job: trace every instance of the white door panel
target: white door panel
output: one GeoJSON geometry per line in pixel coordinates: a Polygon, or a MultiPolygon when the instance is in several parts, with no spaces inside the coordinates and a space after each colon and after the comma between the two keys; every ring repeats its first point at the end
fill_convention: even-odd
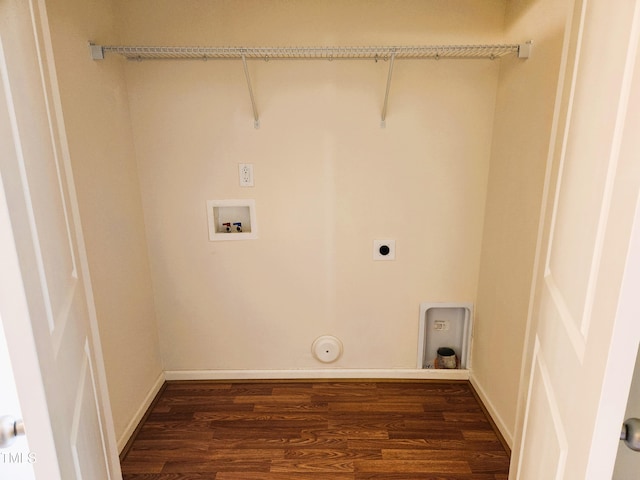
{"type": "Polygon", "coordinates": [[[549,370],[540,354],[540,344],[536,341],[533,357],[533,365],[529,387],[531,393],[528,405],[528,415],[537,420],[527,424],[521,440],[522,444],[521,449],[528,453],[522,457],[522,463],[518,472],[521,478],[538,478],[540,472],[548,472],[549,479],[558,480],[564,478],[568,446],[554,390],[551,385],[549,370]],[[544,444],[536,440],[540,438],[545,438],[544,444]]]}
{"type": "Polygon", "coordinates": [[[616,2],[615,6],[604,0],[577,0],[568,26],[551,143],[541,236],[538,248],[536,287],[533,296],[526,355],[528,380],[519,415],[520,422],[510,477],[524,480],[551,479],[602,480],[611,476],[613,465],[611,449],[617,445],[616,423],[621,421],[622,411],[611,414],[610,407],[627,395],[630,379],[629,371],[622,370],[611,361],[624,348],[626,357],[635,358],[637,346],[630,352],[627,343],[630,338],[640,339],[640,331],[627,306],[632,301],[622,295],[629,272],[639,267],[628,253],[640,245],[633,242],[632,229],[640,214],[637,203],[640,186],[640,143],[636,115],[640,78],[634,75],[640,30],[640,1],[616,2]],[[602,402],[606,395],[610,405],[602,402]]]}
{"type": "MultiPolygon", "coordinates": [[[[24,435],[15,439],[14,443],[8,447],[0,450],[0,478],[9,478],[13,480],[35,480],[33,465],[37,460],[35,453],[30,450],[28,442],[24,435]]],[[[17,390],[3,328],[2,327],[2,320],[0,316],[0,388],[3,392],[0,396],[0,416],[9,415],[16,419],[23,418],[17,394],[17,390]]]]}
{"type": "Polygon", "coordinates": [[[51,455],[47,471],[34,463],[37,478],[73,480],[77,479],[104,480],[121,478],[106,389],[84,252],[62,115],[59,100],[45,7],[43,0],[7,0],[0,3],[0,71],[2,78],[0,134],[9,141],[3,143],[0,170],[9,217],[9,239],[3,245],[2,258],[17,268],[1,270],[2,283],[11,286],[0,297],[0,308],[12,357],[15,375],[31,448],[41,447],[43,451],[35,451],[36,456],[51,455]],[[15,322],[27,321],[31,328],[28,336],[19,336],[15,322]],[[33,398],[40,398],[40,404],[32,405],[33,398]],[[43,395],[34,397],[33,392],[41,390],[43,395]],[[33,356],[25,364],[23,356],[33,356]],[[29,363],[38,369],[24,367],[29,363]],[[29,376],[28,384],[21,380],[29,376]]]}

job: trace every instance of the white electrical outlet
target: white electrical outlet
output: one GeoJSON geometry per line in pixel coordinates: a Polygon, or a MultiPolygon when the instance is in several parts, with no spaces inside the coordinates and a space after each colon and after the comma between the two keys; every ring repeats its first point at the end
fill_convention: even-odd
{"type": "Polygon", "coordinates": [[[447,320],[434,320],[434,330],[441,331],[448,331],[449,329],[449,321],[447,320]]]}
{"type": "Polygon", "coordinates": [[[241,187],[253,187],[254,185],[253,164],[246,163],[238,164],[239,168],[239,183],[241,187]]]}

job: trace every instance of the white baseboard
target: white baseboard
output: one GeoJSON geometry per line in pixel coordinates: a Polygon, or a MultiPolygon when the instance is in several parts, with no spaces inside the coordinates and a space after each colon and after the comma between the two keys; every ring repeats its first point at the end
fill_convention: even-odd
{"type": "Polygon", "coordinates": [[[243,380],[266,379],[424,379],[447,380],[469,380],[469,370],[425,369],[298,369],[296,370],[171,370],[165,371],[165,380],[243,380]]]}
{"type": "Polygon", "coordinates": [[[513,433],[506,425],[504,421],[497,411],[493,404],[490,400],[485,391],[472,374],[469,380],[499,430],[510,449],[513,449],[514,438],[513,433]]]}
{"type": "Polygon", "coordinates": [[[149,407],[160,390],[165,381],[165,373],[161,372],[146,396],[143,402],[135,413],[117,442],[118,453],[121,453],[145,414],[149,407]]]}

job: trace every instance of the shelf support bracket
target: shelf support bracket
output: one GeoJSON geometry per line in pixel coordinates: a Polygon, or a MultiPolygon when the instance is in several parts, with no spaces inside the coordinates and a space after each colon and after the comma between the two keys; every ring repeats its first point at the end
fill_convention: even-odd
{"type": "Polygon", "coordinates": [[[518,45],[518,48],[517,57],[521,59],[528,59],[531,55],[532,45],[532,41],[528,41],[526,42],[518,45]]]}
{"type": "Polygon", "coordinates": [[[103,60],[104,58],[104,50],[102,46],[100,45],[96,45],[90,42],[88,44],[90,51],[91,58],[94,60],[103,60]]]}
{"type": "Polygon", "coordinates": [[[246,58],[245,54],[243,52],[242,57],[241,56],[245,75],[248,87],[253,112],[254,120],[254,128],[258,129],[260,125],[258,113],[254,97],[251,81],[247,65],[246,58]]]}
{"type": "Polygon", "coordinates": [[[382,113],[381,116],[381,128],[386,128],[386,118],[389,94],[395,57],[396,53],[392,52],[390,57],[390,61],[387,81],[385,94],[382,113]]]}

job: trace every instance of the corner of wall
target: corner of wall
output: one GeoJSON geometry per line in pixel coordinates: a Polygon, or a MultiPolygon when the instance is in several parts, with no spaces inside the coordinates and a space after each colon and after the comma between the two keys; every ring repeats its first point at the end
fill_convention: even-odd
{"type": "Polygon", "coordinates": [[[118,452],[121,453],[138,427],[150,406],[165,382],[165,375],[163,371],[157,378],[151,388],[147,393],[142,402],[118,438],[117,441],[118,452]]]}
{"type": "Polygon", "coordinates": [[[480,398],[482,403],[488,412],[491,418],[497,427],[510,449],[513,449],[514,439],[514,434],[502,417],[497,409],[478,380],[471,370],[469,380],[471,384],[480,398]]]}

